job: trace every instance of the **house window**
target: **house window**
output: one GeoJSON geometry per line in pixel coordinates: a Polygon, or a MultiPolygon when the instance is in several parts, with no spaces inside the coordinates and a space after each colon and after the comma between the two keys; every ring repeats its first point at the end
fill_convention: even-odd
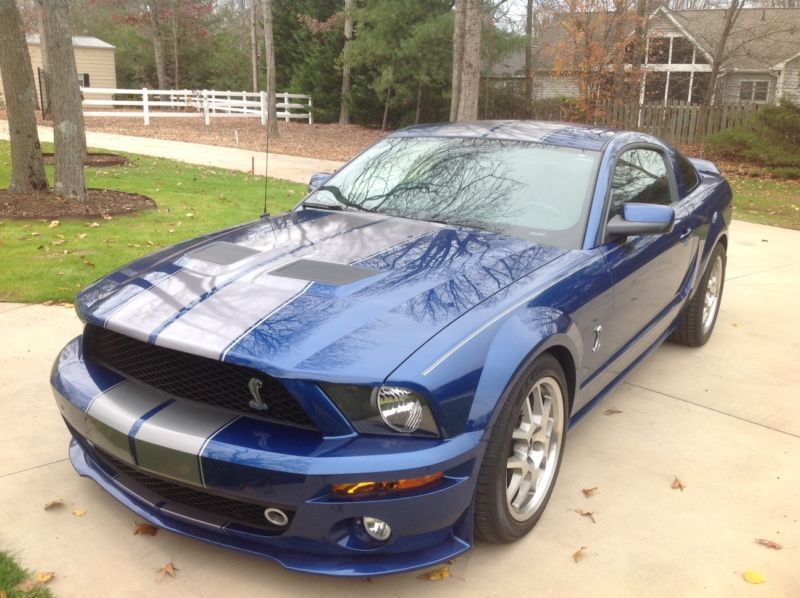
{"type": "Polygon", "coordinates": [[[83,87],[90,87],[90,78],[88,73],[79,73],[78,76],[79,85],[83,87]]]}
{"type": "Polygon", "coordinates": [[[687,39],[682,37],[674,37],[672,41],[671,64],[693,64],[694,45],[687,39]]]}
{"type": "Polygon", "coordinates": [[[767,102],[769,89],[769,81],[741,81],[739,89],[739,101],[767,102]]]}

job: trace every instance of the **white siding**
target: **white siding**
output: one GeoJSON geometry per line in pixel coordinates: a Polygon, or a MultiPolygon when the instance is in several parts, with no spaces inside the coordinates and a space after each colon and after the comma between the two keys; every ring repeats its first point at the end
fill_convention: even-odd
{"type": "Polygon", "coordinates": [[[786,63],[784,70],[783,83],[783,93],[782,97],[794,100],[800,102],[800,57],[798,57],[793,60],[786,63]]]}
{"type": "Polygon", "coordinates": [[[722,103],[737,103],[744,102],[739,95],[741,81],[769,81],[769,86],[768,96],[766,102],[756,102],[761,103],[774,102],[775,96],[777,78],[767,73],[745,73],[729,73],[725,78],[722,96],[722,103]]]}

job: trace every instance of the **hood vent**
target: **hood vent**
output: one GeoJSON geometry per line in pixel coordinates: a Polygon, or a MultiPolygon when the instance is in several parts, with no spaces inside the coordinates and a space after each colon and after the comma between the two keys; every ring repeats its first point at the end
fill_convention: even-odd
{"type": "Polygon", "coordinates": [[[375,275],[380,271],[362,267],[307,259],[301,259],[275,269],[269,272],[270,275],[304,280],[337,286],[350,284],[375,275]]]}
{"type": "Polygon", "coordinates": [[[258,253],[258,250],[248,247],[227,242],[217,242],[188,253],[187,256],[191,258],[223,266],[232,264],[258,253]]]}

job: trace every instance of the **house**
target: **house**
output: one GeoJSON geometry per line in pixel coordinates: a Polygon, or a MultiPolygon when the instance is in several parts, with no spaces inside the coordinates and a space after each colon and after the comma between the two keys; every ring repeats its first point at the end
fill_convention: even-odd
{"type": "MultiPolygon", "coordinates": [[[[116,88],[115,47],[95,37],[75,36],[73,42],[77,70],[80,86],[85,87],[116,88]]],[[[42,67],[42,49],[39,35],[28,35],[26,39],[32,66],[37,96],[37,101],[41,96],[39,71],[42,67]]],[[[2,86],[0,81],[0,95],[2,95],[2,86]]],[[[93,96],[94,100],[103,96],[93,96]]]]}
{"type": "MultiPolygon", "coordinates": [[[[721,60],[718,80],[715,89],[715,103],[769,103],[784,97],[800,101],[800,9],[742,9],[731,33],[721,60]]],[[[639,99],[642,104],[702,103],[709,86],[715,51],[725,23],[725,9],[693,10],[672,10],[661,6],[648,17],[639,99]]],[[[534,42],[534,73],[533,100],[576,96],[580,93],[577,79],[556,66],[558,53],[568,41],[570,27],[564,25],[571,15],[561,15],[546,25],[534,42]]],[[[489,78],[506,82],[525,78],[524,49],[507,56],[492,68],[489,78]]],[[[590,13],[581,15],[582,19],[609,20],[609,13],[590,13]]],[[[629,26],[626,34],[633,35],[633,29],[629,26]]],[[[604,24],[596,29],[603,29],[608,27],[604,24]]]]}

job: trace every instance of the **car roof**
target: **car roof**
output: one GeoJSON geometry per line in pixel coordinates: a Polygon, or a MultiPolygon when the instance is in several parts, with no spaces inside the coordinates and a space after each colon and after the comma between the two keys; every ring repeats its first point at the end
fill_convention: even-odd
{"type": "Polygon", "coordinates": [[[601,150],[609,140],[621,132],[614,129],[569,123],[518,120],[496,120],[429,124],[412,126],[393,133],[390,137],[437,137],[460,138],[481,138],[530,142],[595,151],[601,150]]]}

